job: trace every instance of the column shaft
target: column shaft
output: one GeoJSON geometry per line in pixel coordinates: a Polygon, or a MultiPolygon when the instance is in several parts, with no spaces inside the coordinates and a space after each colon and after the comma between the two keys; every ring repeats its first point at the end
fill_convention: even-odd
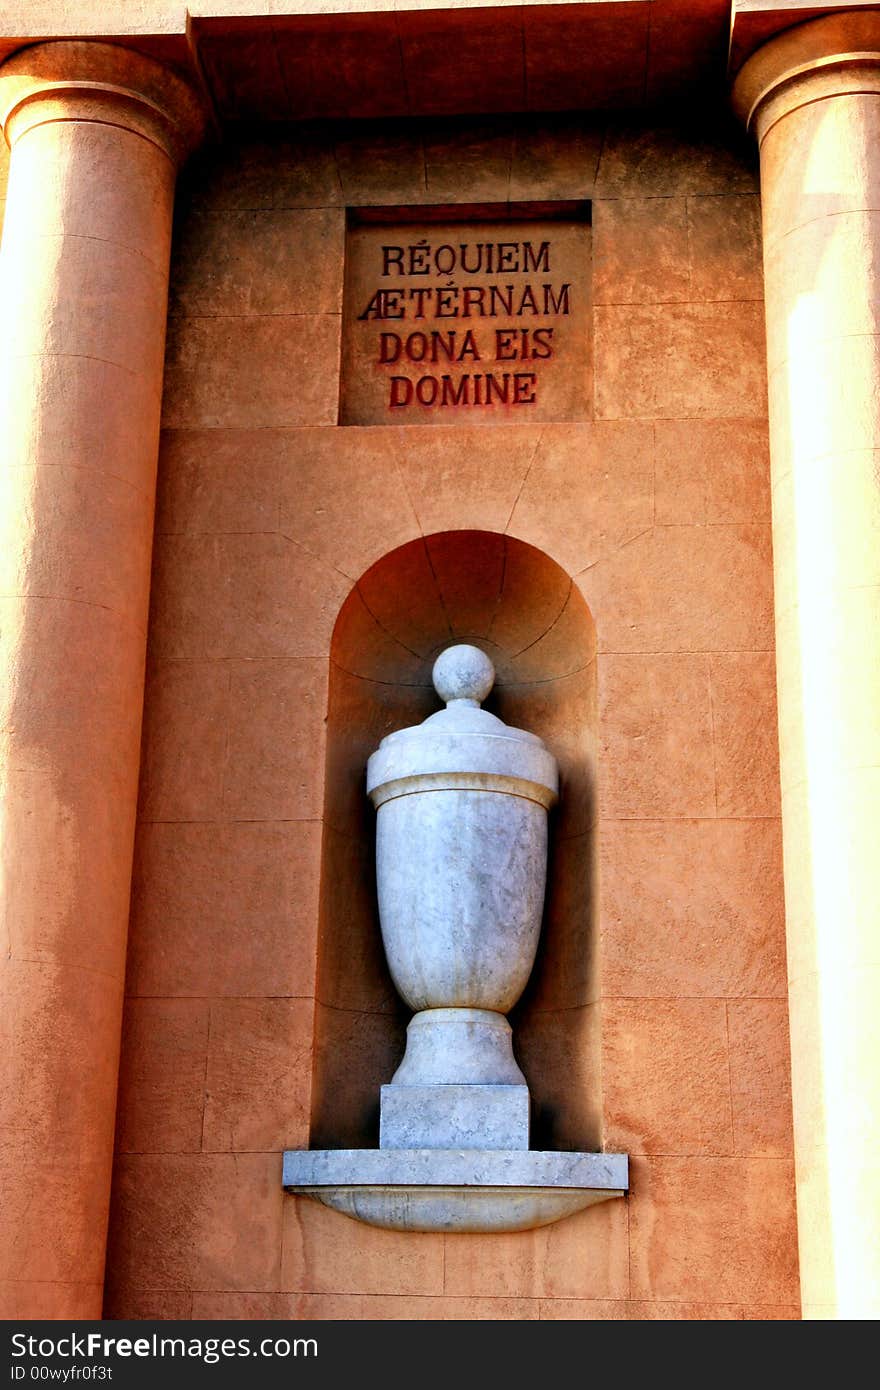
{"type": "Polygon", "coordinates": [[[759,135],[761,162],[772,475],[777,654],[792,1066],[802,1291],[805,1317],[875,1318],[880,1315],[880,16],[847,14],[814,21],[782,34],[749,60],[737,81],[734,98],[759,135]]]}
{"type": "Polygon", "coordinates": [[[177,157],[197,124],[195,100],[181,81],[141,56],[102,44],[54,43],[25,50],[0,69],[0,111],[12,151],[0,269],[4,329],[0,389],[0,747],[2,834],[2,945],[0,975],[4,1037],[0,1054],[0,1273],[3,1317],[100,1317],[101,1310],[138,767],[173,194],[177,157]]]}

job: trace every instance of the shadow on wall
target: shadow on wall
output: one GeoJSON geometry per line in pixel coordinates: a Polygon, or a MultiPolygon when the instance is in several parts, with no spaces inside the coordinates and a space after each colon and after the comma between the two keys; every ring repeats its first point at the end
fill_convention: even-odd
{"type": "Polygon", "coordinates": [[[336,624],[331,651],[317,985],[316,1039],[310,1143],[314,1147],[377,1147],[379,1086],[390,1080],[403,1052],[409,1012],[394,990],[384,958],[377,912],[374,864],[375,814],[365,794],[365,762],[386,734],[422,720],[441,706],[430,682],[435,655],[452,642],[472,641],[491,654],[498,680],[485,706],[507,722],[542,736],[560,764],[560,803],[551,820],[548,887],[541,943],[531,982],[512,1015],[516,1054],[532,1093],[532,1148],[601,1148],[595,859],[596,664],[594,624],[588,608],[567,574],[544,553],[516,539],[482,531],[439,533],[398,548],[369,569],[346,600],[336,624]]]}

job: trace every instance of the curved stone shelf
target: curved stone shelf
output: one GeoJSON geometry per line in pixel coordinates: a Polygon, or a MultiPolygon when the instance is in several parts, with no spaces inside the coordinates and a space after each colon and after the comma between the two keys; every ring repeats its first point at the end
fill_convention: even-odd
{"type": "Polygon", "coordinates": [[[485,1233],[519,1231],[550,1224],[590,1205],[624,1195],[628,1188],[628,1157],[620,1154],[487,1150],[361,1150],[289,1151],[284,1154],[283,1185],[288,1192],[308,1196],[368,1224],[395,1230],[485,1233]]]}

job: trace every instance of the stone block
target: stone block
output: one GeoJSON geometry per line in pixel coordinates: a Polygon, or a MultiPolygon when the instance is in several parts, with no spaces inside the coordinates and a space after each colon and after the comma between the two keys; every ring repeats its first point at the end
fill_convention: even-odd
{"type": "Polygon", "coordinates": [[[126,1002],[119,1086],[117,1152],[199,1152],[202,1138],[206,1061],[208,1045],[209,1005],[205,999],[132,998],[126,1002]]]}
{"type": "Polygon", "coordinates": [[[314,1006],[310,999],[256,999],[219,999],[211,1002],[210,1035],[204,1079],[205,1103],[202,1148],[208,1152],[273,1151],[294,1136],[297,1143],[307,1142],[314,1029],[314,1006]]]}
{"type": "Polygon", "coordinates": [[[335,424],[337,415],[339,315],[329,314],[252,316],[243,318],[175,316],[169,320],[163,411],[168,427],[257,428],[335,424]]]}
{"type": "Polygon", "coordinates": [[[129,992],[139,996],[268,998],[309,995],[313,987],[321,825],[310,822],[257,824],[158,824],[141,828],[136,848],[129,958],[129,992]]]}
{"type": "Polygon", "coordinates": [[[630,1206],[630,1296],[637,1301],[747,1303],[751,1306],[793,1304],[797,1298],[797,1239],[795,1225],[793,1165],[783,1158],[660,1157],[633,1160],[632,1199],[630,1206]]]}
{"type": "Polygon", "coordinates": [[[605,305],[596,308],[596,414],[598,418],[704,418],[762,416],[767,412],[763,342],[764,307],[758,302],[716,304],[605,305]]]}
{"type": "Polygon", "coordinates": [[[755,1157],[787,1157],[792,1151],[792,1113],[787,1002],[783,999],[761,998],[728,1001],[727,1011],[731,1072],[732,1108],[735,1152],[755,1157]]]}
{"type": "Polygon", "coordinates": [[[698,196],[688,199],[687,215],[692,298],[702,301],[761,300],[763,292],[760,201],[756,193],[698,196]]]}
{"type": "Polygon", "coordinates": [[[218,1153],[214,1154],[146,1154],[121,1156],[114,1177],[114,1203],[108,1259],[107,1299],[111,1307],[120,1308],[141,1291],[161,1289],[169,1293],[244,1291],[254,1293],[277,1292],[280,1280],[284,1197],[278,1183],[278,1153],[218,1153]]]}
{"type": "Polygon", "coordinates": [[[592,612],[601,616],[598,626],[600,649],[610,653],[771,651],[773,647],[773,601],[770,527],[768,523],[695,526],[657,526],[609,555],[576,579],[592,612]],[[730,602],[731,593],[738,595],[736,604],[730,602]]]}
{"type": "Polygon", "coordinates": [[[594,299],[600,305],[687,302],[690,296],[688,256],[688,212],[686,198],[652,198],[597,199],[593,215],[594,247],[594,299]]]}
{"type": "Polygon", "coordinates": [[[148,669],[145,692],[141,763],[139,814],[144,821],[183,821],[208,820],[217,813],[223,798],[224,762],[228,737],[229,671],[227,662],[213,661],[156,659],[148,669]]]}
{"type": "Polygon", "coordinates": [[[529,1095],[527,1086],[472,1085],[402,1086],[392,1084],[381,1087],[380,1130],[380,1149],[436,1148],[441,1149],[477,1148],[481,1149],[529,1149],[529,1095]]]}
{"type": "Polygon", "coordinates": [[[610,819],[642,819],[656,817],[706,817],[715,815],[715,796],[708,659],[700,654],[650,655],[630,653],[606,655],[599,666],[599,724],[602,734],[598,764],[603,782],[600,793],[604,815],[610,819]]]}
{"type": "Polygon", "coordinates": [[[749,820],[680,819],[668,821],[645,819],[603,823],[601,843],[601,951],[603,994],[611,998],[673,998],[686,999],[757,996],[781,999],[786,991],[784,912],[782,890],[782,849],[778,821],[757,819],[749,820]]]}
{"type": "Polygon", "coordinates": [[[602,1076],[605,1117],[604,1139],[611,1147],[626,1147],[636,1154],[727,1155],[733,1151],[726,1003],[715,999],[606,999],[603,1006],[602,1076]]]}

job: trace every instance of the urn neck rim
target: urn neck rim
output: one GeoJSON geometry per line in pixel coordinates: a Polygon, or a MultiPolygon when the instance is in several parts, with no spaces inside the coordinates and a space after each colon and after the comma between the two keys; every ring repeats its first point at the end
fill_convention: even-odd
{"type": "Polygon", "coordinates": [[[557,802],[557,792],[552,786],[533,780],[499,773],[463,772],[419,772],[385,781],[372,788],[369,794],[377,810],[386,803],[403,797],[447,791],[502,795],[530,801],[548,810],[557,802]]]}

